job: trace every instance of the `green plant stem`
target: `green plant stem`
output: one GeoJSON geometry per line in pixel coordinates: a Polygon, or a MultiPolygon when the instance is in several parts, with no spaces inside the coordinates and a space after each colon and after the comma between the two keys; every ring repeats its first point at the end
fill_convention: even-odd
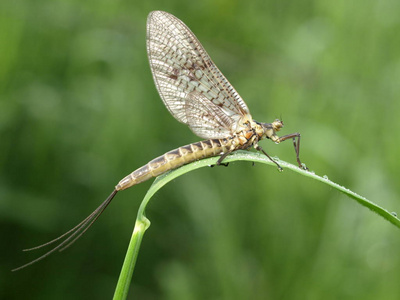
{"type": "MultiPolygon", "coordinates": [[[[202,167],[215,165],[219,157],[212,157],[188,164],[157,177],[146,194],[140,206],[132,236],[126,255],[114,295],[114,300],[126,299],[128,293],[129,287],[136,262],[140,246],[145,230],[150,226],[150,222],[145,215],[145,209],[151,198],[154,194],[166,184],[172,180],[186,173],[202,167]]],[[[326,176],[322,177],[312,172],[300,169],[299,167],[275,158],[273,159],[284,169],[288,169],[326,184],[345,194],[367,208],[378,214],[396,226],[400,228],[400,221],[395,214],[394,214],[352,191],[331,181],[326,176]]],[[[267,164],[276,168],[276,165],[263,155],[259,153],[243,151],[237,151],[224,159],[224,163],[239,161],[246,161],[257,162],[267,164]]]]}
{"type": "Polygon", "coordinates": [[[127,295],[128,295],[129,287],[138,255],[142,239],[146,229],[150,226],[150,221],[145,217],[141,220],[137,219],[135,225],[128,248],[123,265],[116,288],[113,299],[126,299],[127,295]]]}

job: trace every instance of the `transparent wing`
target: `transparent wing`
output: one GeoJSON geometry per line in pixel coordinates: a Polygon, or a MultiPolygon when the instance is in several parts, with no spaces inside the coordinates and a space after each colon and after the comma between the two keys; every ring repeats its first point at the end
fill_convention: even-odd
{"type": "Polygon", "coordinates": [[[195,133],[204,138],[214,138],[224,132],[229,136],[227,128],[230,134],[235,133],[238,122],[242,119],[251,119],[248,107],[232,86],[215,65],[198,40],[186,25],[180,20],[168,13],[160,11],[154,11],[149,14],[147,24],[147,51],[155,84],[164,103],[170,112],[177,120],[190,126],[195,133]],[[231,126],[230,128],[211,127],[220,123],[211,121],[216,111],[215,106],[220,107],[219,114],[223,114],[231,121],[222,123],[231,126]],[[191,108],[199,110],[203,113],[207,111],[210,115],[205,118],[196,118],[191,108]],[[209,110],[203,108],[213,104],[209,110]],[[207,130],[199,130],[203,125],[207,130]]]}
{"type": "Polygon", "coordinates": [[[189,93],[185,103],[187,121],[191,130],[197,135],[203,138],[216,138],[218,139],[227,137],[232,135],[232,129],[234,126],[233,119],[227,116],[220,106],[218,106],[208,100],[203,94],[196,92],[189,93]]]}

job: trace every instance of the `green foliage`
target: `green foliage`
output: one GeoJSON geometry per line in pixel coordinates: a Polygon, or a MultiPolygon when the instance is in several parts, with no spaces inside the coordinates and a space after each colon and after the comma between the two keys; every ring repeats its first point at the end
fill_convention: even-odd
{"type": "MultiPolygon", "coordinates": [[[[19,251],[52,239],[70,228],[100,204],[122,177],[167,151],[198,140],[190,131],[171,117],[156,92],[146,56],[145,41],[147,13],[156,9],[168,11],[184,21],[195,33],[215,62],[246,102],[257,121],[269,122],[282,115],[285,125],[281,135],[299,131],[302,135],[301,158],[309,168],[395,212],[400,213],[399,157],[400,101],[399,2],[393,0],[371,1],[260,1],[128,1],[19,0],[0,2],[0,228],[1,238],[0,299],[108,299],[112,296],[139,203],[152,182],[138,185],[119,195],[91,230],[72,247],[22,271],[14,273],[8,271],[38,255],[19,251]]],[[[146,212],[152,223],[142,244],[131,293],[133,299],[376,299],[400,299],[399,231],[387,222],[350,201],[335,189],[291,172],[281,172],[245,162],[234,162],[227,168],[202,168],[176,179],[155,195],[146,212]]],[[[295,163],[293,147],[289,142],[276,145],[264,141],[261,146],[272,156],[295,163]]]]}

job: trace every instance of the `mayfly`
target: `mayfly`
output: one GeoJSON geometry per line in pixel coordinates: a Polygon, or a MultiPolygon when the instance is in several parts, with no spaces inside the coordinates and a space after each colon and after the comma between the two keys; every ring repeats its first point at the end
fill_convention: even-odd
{"type": "Polygon", "coordinates": [[[198,136],[206,140],[187,145],[168,152],[134,171],[119,182],[112,193],[101,205],[79,224],[61,236],[49,242],[24,251],[35,250],[53,243],[59,241],[58,245],[40,257],[14,270],[18,270],[30,265],[48,256],[57,250],[61,251],[73,244],[79,237],[83,235],[102,213],[118,192],[191,162],[208,157],[220,156],[216,165],[221,164],[226,156],[234,151],[253,147],[264,154],[282,170],[281,166],[275,161],[259,146],[258,142],[266,137],[277,144],[292,138],[295,150],[297,162],[300,168],[307,169],[301,162],[299,157],[300,141],[300,133],[290,134],[280,137],[276,134],[283,126],[283,122],[277,119],[270,123],[263,123],[253,120],[247,105],[213,62],[199,41],[187,26],[181,21],[172,15],[162,11],[154,11],[149,14],[147,22],[147,52],[155,84],[162,100],[169,111],[178,121],[187,125],[198,136]]]}

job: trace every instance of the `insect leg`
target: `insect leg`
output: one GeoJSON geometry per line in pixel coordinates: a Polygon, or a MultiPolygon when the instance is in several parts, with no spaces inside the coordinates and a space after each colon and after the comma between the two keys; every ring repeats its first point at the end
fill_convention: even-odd
{"type": "Polygon", "coordinates": [[[226,167],[230,164],[228,163],[222,163],[222,161],[233,151],[229,151],[227,152],[222,154],[218,160],[216,164],[217,165],[222,165],[226,167]]]}
{"type": "Polygon", "coordinates": [[[255,144],[254,147],[256,150],[260,151],[265,155],[274,163],[277,165],[279,171],[283,171],[282,167],[274,160],[261,148],[262,147],[257,144],[255,144]]]}
{"type": "Polygon", "coordinates": [[[308,170],[308,168],[304,165],[301,163],[299,156],[300,146],[300,133],[292,133],[294,134],[290,134],[280,137],[279,138],[279,142],[282,142],[288,139],[293,139],[293,144],[295,149],[297,162],[298,162],[299,167],[305,170],[308,170]],[[297,142],[296,140],[297,137],[297,142]]]}

